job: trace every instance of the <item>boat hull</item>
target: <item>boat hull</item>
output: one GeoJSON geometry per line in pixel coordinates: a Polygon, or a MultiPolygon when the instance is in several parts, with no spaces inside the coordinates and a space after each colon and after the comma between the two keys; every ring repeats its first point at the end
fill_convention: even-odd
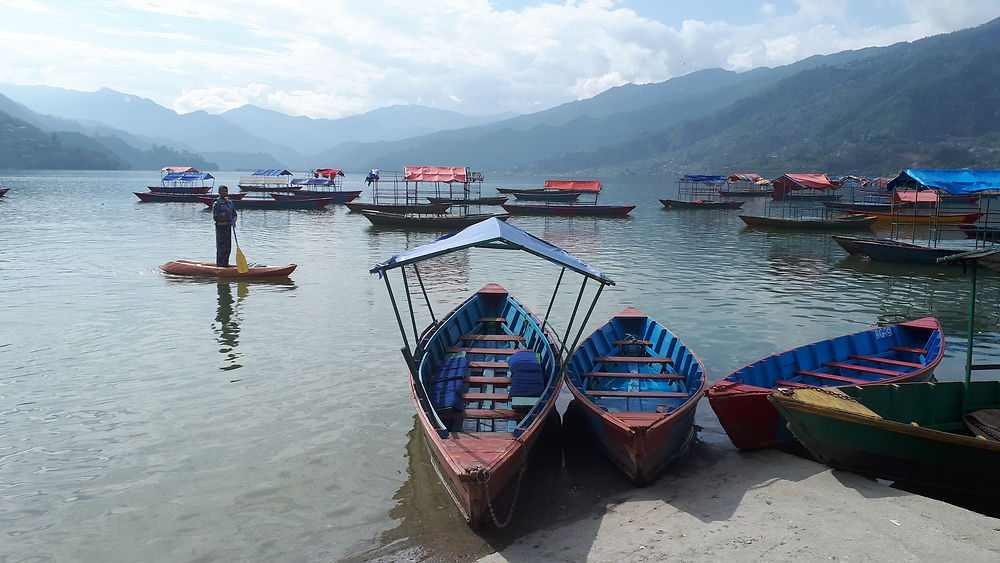
{"type": "Polygon", "coordinates": [[[754,228],[794,230],[861,230],[870,229],[877,219],[876,217],[862,216],[861,215],[826,219],[798,219],[739,215],[740,219],[748,226],[754,228]]]}
{"type": "Polygon", "coordinates": [[[864,215],[876,217],[876,222],[881,223],[916,224],[947,224],[974,223],[984,214],[980,213],[950,213],[928,214],[918,214],[910,213],[904,210],[898,213],[882,212],[874,212],[864,211],[864,215]]]}
{"type": "Polygon", "coordinates": [[[161,270],[168,274],[190,276],[248,278],[269,277],[285,277],[289,275],[296,269],[297,265],[293,264],[281,266],[249,268],[248,272],[240,273],[236,266],[218,267],[213,263],[183,260],[176,260],[160,265],[161,270]]]}
{"type": "Polygon", "coordinates": [[[555,344],[536,317],[500,286],[489,284],[474,294],[425,334],[414,353],[418,364],[417,374],[409,378],[410,390],[422,432],[442,481],[456,505],[472,528],[480,528],[492,520],[491,513],[504,520],[513,507],[504,496],[516,490],[531,452],[545,424],[554,413],[555,401],[561,386],[555,344]],[[530,350],[539,356],[544,387],[527,410],[513,410],[511,374],[506,362],[515,350],[530,350]],[[463,353],[471,362],[461,392],[462,408],[440,416],[443,408],[429,392],[442,364],[456,353],[463,353]]]}
{"type": "Polygon", "coordinates": [[[891,240],[856,240],[850,245],[856,249],[856,253],[866,256],[875,261],[886,262],[919,264],[938,265],[937,259],[962,252],[971,248],[938,248],[907,243],[903,243],[891,240]]]}
{"type": "Polygon", "coordinates": [[[636,485],[646,485],[654,480],[689,448],[695,434],[693,423],[698,402],[705,388],[706,376],[703,364],[680,340],[664,327],[635,309],[626,308],[582,342],[567,362],[566,381],[591,437],[608,458],[636,485]],[[633,356],[640,346],[642,355],[633,356]],[[638,340],[629,338],[635,334],[638,340]]]}
{"type": "Polygon", "coordinates": [[[314,190],[299,190],[292,193],[271,193],[272,198],[278,200],[289,200],[305,198],[332,198],[331,204],[339,204],[352,201],[360,196],[361,191],[336,191],[314,190]]]}
{"type": "Polygon", "coordinates": [[[466,227],[490,218],[495,218],[505,221],[509,218],[510,214],[450,214],[446,213],[434,214],[406,213],[390,213],[378,211],[364,211],[360,212],[374,225],[383,226],[426,228],[441,230],[448,230],[466,227]]]}
{"type": "Polygon", "coordinates": [[[534,201],[568,202],[577,200],[580,196],[582,192],[543,191],[539,192],[531,191],[523,191],[521,192],[515,191],[510,193],[517,200],[534,201]]]}
{"type": "Polygon", "coordinates": [[[446,203],[406,204],[388,204],[366,203],[350,202],[346,204],[349,210],[354,213],[360,213],[363,211],[378,211],[390,213],[445,213],[452,204],[446,203]]]}
{"type": "MultiPolygon", "coordinates": [[[[201,203],[204,198],[209,197],[214,200],[219,196],[215,195],[190,194],[176,193],[143,192],[132,192],[144,203],[154,202],[169,203],[169,202],[178,203],[201,203]]],[[[239,193],[234,194],[230,194],[229,198],[233,200],[240,200],[245,194],[239,193]]]]}
{"type": "Polygon", "coordinates": [[[180,186],[168,187],[170,186],[147,186],[150,192],[159,193],[190,194],[206,194],[213,188],[210,186],[184,187],[180,186]]]}
{"type": "Polygon", "coordinates": [[[634,205],[628,206],[603,206],[583,204],[575,205],[541,205],[519,204],[506,204],[502,206],[509,213],[517,215],[545,215],[568,216],[616,216],[623,217],[628,215],[635,207],[634,205]]]}
{"type": "Polygon", "coordinates": [[[731,374],[708,389],[709,403],[732,442],[738,449],[749,450],[778,446],[795,441],[785,422],[768,400],[768,396],[780,386],[837,387],[858,384],[917,382],[928,380],[943,357],[945,345],[939,322],[931,317],[838,337],[806,345],[759,360],[731,374]],[[850,366],[859,367],[865,371],[851,371],[850,366]],[[828,375],[826,379],[807,374],[828,375]],[[913,350],[923,350],[926,354],[918,354],[913,350]],[[843,368],[826,364],[844,364],[843,368]]]}
{"type": "MultiPolygon", "coordinates": [[[[319,210],[324,208],[332,202],[333,198],[300,198],[285,200],[254,198],[233,199],[234,207],[239,210],[250,209],[269,209],[292,210],[319,210]]],[[[202,197],[198,200],[209,206],[213,204],[214,198],[202,197]]]]}
{"type": "Polygon", "coordinates": [[[889,386],[846,387],[841,390],[881,417],[877,418],[856,412],[856,406],[825,397],[815,399],[801,396],[798,391],[773,394],[769,399],[786,419],[793,433],[817,460],[831,467],[877,477],[977,495],[1000,496],[1000,442],[975,438],[964,426],[961,415],[974,410],[1000,407],[1000,382],[996,381],[970,382],[967,392],[960,382],[934,383],[913,383],[889,386]]]}
{"type": "Polygon", "coordinates": [[[666,208],[671,209],[739,209],[746,203],[742,201],[685,201],[665,199],[660,199],[661,204],[666,208]]]}
{"type": "Polygon", "coordinates": [[[442,197],[426,197],[430,203],[444,203],[452,205],[501,205],[507,201],[509,197],[503,196],[494,196],[490,197],[468,198],[470,199],[442,197]]]}

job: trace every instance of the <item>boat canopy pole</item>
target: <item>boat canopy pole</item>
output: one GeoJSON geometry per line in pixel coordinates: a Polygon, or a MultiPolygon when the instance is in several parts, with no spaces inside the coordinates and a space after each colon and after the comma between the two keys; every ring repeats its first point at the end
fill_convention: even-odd
{"type": "MultiPolygon", "coordinates": [[[[587,284],[588,278],[584,277],[579,294],[577,298],[566,330],[564,333],[567,337],[570,333],[584,293],[587,284]]],[[[563,338],[561,345],[559,355],[560,361],[563,357],[563,353],[566,352],[566,342],[563,338]]]]}
{"type": "Polygon", "coordinates": [[[414,263],[413,268],[415,273],[421,289],[431,317],[433,324],[436,325],[437,321],[435,316],[424,285],[418,269],[416,263],[414,263]]]}
{"type": "Polygon", "coordinates": [[[388,278],[388,272],[384,272],[383,278],[387,289],[394,313],[400,330],[404,345],[405,355],[412,358],[412,353],[401,317],[399,311],[397,303],[388,278]]]}
{"type": "Polygon", "coordinates": [[[404,290],[406,294],[408,307],[413,330],[415,342],[415,346],[419,344],[419,334],[417,328],[415,317],[415,313],[408,284],[405,267],[401,269],[404,286],[404,290]]]}
{"type": "Polygon", "coordinates": [[[564,276],[566,269],[567,268],[563,267],[560,272],[556,285],[553,291],[552,296],[543,320],[542,325],[544,328],[547,324],[547,322],[555,300],[562,280],[564,276]]]}
{"type": "Polygon", "coordinates": [[[971,379],[973,349],[974,335],[974,324],[976,297],[977,271],[978,267],[976,261],[972,261],[971,270],[971,287],[967,330],[968,334],[967,341],[966,360],[964,386],[966,392],[963,397],[967,396],[968,389],[971,379]]]}
{"type": "Polygon", "coordinates": [[[582,321],[572,344],[569,349],[571,350],[575,350],[583,334],[583,332],[589,321],[604,288],[604,284],[600,284],[585,317],[582,321]]]}

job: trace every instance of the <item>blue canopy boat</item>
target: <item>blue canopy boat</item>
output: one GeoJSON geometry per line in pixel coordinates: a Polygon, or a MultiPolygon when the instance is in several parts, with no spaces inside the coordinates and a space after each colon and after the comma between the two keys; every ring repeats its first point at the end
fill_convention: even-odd
{"type": "Polygon", "coordinates": [[[157,186],[148,186],[149,192],[160,193],[189,194],[204,194],[210,192],[214,184],[214,176],[189,167],[166,167],[161,170],[161,184],[157,186]]]}
{"type": "MultiPolygon", "coordinates": [[[[559,344],[546,322],[566,269],[582,275],[581,299],[589,279],[599,283],[590,309],[579,324],[578,340],[604,287],[614,283],[601,272],[560,249],[494,217],[392,257],[369,270],[384,279],[404,343],[402,351],[410,372],[409,388],[422,432],[442,481],[469,525],[475,529],[491,521],[500,528],[510,522],[529,453],[537,445],[544,423],[555,418],[555,401],[560,391],[565,343],[559,344]],[[544,318],[540,319],[498,284],[486,285],[441,319],[436,319],[417,266],[419,262],[472,247],[525,251],[563,267],[544,318]],[[388,277],[393,269],[400,270],[413,335],[404,322],[388,277]],[[418,330],[412,295],[423,294],[431,322],[422,332],[418,330]],[[413,278],[421,285],[419,294],[409,286],[413,278]]],[[[573,311],[567,334],[572,330],[577,308],[573,311]]]]}
{"type": "Polygon", "coordinates": [[[566,379],[598,446],[637,485],[648,484],[685,452],[695,437],[693,422],[697,405],[706,385],[706,372],[700,360],[669,330],[636,309],[626,308],[583,341],[567,362],[566,379]]]}

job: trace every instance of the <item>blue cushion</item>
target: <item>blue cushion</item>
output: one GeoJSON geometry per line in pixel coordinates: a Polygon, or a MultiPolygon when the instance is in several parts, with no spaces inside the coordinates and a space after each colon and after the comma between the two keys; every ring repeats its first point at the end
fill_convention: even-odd
{"type": "Polygon", "coordinates": [[[438,410],[464,410],[464,400],[462,394],[463,381],[469,370],[469,360],[464,357],[448,358],[441,364],[437,376],[431,381],[427,383],[427,391],[432,405],[438,410]]]}
{"type": "Polygon", "coordinates": [[[512,381],[509,393],[510,397],[537,397],[541,396],[545,386],[541,367],[538,362],[534,352],[530,350],[526,350],[512,354],[508,360],[509,371],[512,381]]]}

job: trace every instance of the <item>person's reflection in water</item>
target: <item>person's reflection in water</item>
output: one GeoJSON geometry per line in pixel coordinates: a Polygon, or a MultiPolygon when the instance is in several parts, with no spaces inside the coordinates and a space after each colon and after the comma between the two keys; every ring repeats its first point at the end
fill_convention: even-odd
{"type": "MultiPolygon", "coordinates": [[[[237,351],[239,331],[239,315],[234,313],[234,302],[229,282],[218,282],[218,306],[214,329],[218,336],[218,341],[220,345],[220,352],[226,356],[226,364],[219,369],[226,371],[242,367],[237,361],[240,355],[237,351]]],[[[248,295],[249,291],[247,282],[237,282],[237,300],[240,301],[248,295]]]]}

